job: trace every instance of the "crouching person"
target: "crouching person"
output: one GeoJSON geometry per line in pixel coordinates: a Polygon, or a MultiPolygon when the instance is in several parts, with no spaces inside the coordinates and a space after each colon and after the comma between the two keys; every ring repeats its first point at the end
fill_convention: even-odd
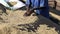
{"type": "Polygon", "coordinates": [[[48,0],[27,0],[26,3],[27,10],[25,14],[23,15],[26,16],[30,16],[34,11],[35,10],[37,15],[41,15],[47,18],[49,18],[49,11],[48,0]]]}

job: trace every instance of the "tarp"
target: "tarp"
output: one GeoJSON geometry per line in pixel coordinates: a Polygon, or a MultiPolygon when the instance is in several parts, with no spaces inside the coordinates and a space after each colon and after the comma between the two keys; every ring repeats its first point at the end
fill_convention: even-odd
{"type": "Polygon", "coordinates": [[[17,9],[22,7],[26,5],[22,2],[18,0],[0,0],[0,3],[7,7],[8,7],[10,6],[6,3],[9,2],[17,2],[17,4],[13,6],[13,9],[17,9]]]}
{"type": "Polygon", "coordinates": [[[21,1],[17,1],[17,4],[13,6],[13,9],[17,9],[22,7],[26,5],[22,2],[21,1]]]}
{"type": "Polygon", "coordinates": [[[5,0],[0,0],[0,3],[6,7],[10,7],[6,2],[8,1],[5,0]]]}

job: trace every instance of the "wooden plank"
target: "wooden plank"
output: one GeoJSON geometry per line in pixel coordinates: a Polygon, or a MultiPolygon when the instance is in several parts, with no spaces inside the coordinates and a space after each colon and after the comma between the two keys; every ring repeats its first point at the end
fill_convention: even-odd
{"type": "Polygon", "coordinates": [[[52,16],[60,21],[60,16],[55,14],[51,12],[50,11],[51,16],[52,16]]]}

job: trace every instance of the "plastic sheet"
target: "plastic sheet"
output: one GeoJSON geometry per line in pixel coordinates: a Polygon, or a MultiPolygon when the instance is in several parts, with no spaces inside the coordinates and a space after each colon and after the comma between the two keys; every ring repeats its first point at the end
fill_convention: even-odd
{"type": "Polygon", "coordinates": [[[11,7],[6,3],[9,2],[17,2],[17,4],[13,6],[13,9],[17,9],[22,7],[26,5],[22,2],[18,0],[0,0],[0,3],[4,5],[6,7],[11,7]]]}
{"type": "Polygon", "coordinates": [[[20,1],[18,1],[16,5],[13,6],[13,9],[17,9],[22,7],[26,5],[20,1]]]}
{"type": "Polygon", "coordinates": [[[10,7],[5,0],[0,0],[0,3],[6,7],[10,7]]]}

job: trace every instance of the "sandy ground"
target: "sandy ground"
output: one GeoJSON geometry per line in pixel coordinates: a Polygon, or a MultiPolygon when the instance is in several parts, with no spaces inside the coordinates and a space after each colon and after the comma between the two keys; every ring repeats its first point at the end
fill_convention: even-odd
{"type": "MultiPolygon", "coordinates": [[[[25,12],[24,11],[26,10],[21,11],[23,10],[18,10],[14,11],[10,10],[7,10],[8,15],[4,14],[0,15],[0,34],[60,34],[60,26],[56,24],[50,20],[40,15],[41,16],[32,16],[32,15],[28,17],[23,17],[23,15],[25,12]]],[[[14,5],[16,3],[11,4],[14,5]]],[[[54,14],[53,13],[53,15],[54,15],[54,14]]]]}
{"type": "Polygon", "coordinates": [[[0,23],[0,34],[60,34],[60,26],[54,23],[50,20],[40,15],[41,16],[32,16],[32,15],[28,17],[23,17],[24,12],[25,14],[24,9],[22,12],[22,10],[10,11],[12,10],[7,10],[8,15],[4,14],[1,15],[0,18],[1,16],[0,23]]]}

